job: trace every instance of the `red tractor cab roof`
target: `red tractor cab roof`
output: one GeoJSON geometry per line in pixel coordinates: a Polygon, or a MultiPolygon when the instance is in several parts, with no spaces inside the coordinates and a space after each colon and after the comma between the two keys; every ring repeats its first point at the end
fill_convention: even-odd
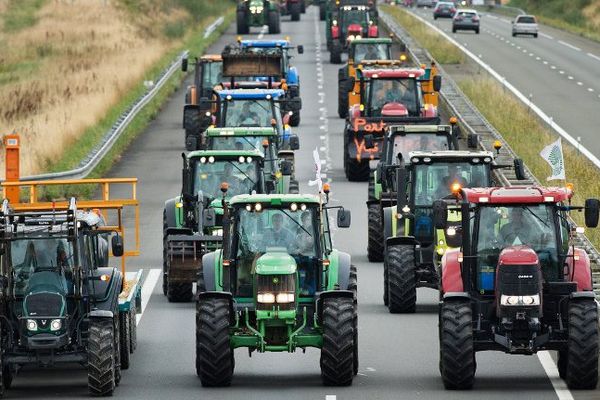
{"type": "Polygon", "coordinates": [[[468,202],[473,203],[512,204],[535,204],[564,202],[569,200],[572,196],[572,191],[566,188],[554,187],[520,186],[513,186],[511,187],[485,188],[466,188],[462,191],[468,202]]]}
{"type": "Polygon", "coordinates": [[[410,69],[406,68],[401,69],[374,69],[362,70],[362,74],[365,78],[372,79],[382,79],[405,78],[419,78],[425,74],[425,71],[422,69],[412,68],[410,69]]]}

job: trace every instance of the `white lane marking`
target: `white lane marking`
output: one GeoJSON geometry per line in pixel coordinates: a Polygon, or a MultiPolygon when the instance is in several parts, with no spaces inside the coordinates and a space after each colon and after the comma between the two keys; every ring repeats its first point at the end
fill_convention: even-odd
{"type": "Polygon", "coordinates": [[[592,88],[587,88],[588,92],[594,92],[594,89],[592,88]]]}
{"type": "Polygon", "coordinates": [[[371,367],[367,367],[366,370],[370,372],[375,372],[376,370],[376,369],[371,367]]]}
{"type": "Polygon", "coordinates": [[[573,80],[575,78],[572,76],[568,76],[569,81],[570,80],[573,80]]]}
{"type": "Polygon", "coordinates": [[[540,32],[539,31],[539,35],[548,39],[554,40],[554,37],[551,36],[547,34],[540,32]]]}
{"type": "Polygon", "coordinates": [[[559,74],[564,74],[565,72],[561,70],[560,69],[559,74]]]}
{"type": "Polygon", "coordinates": [[[583,83],[579,81],[578,80],[577,85],[582,86],[583,84],[583,83]]]}
{"type": "Polygon", "coordinates": [[[544,61],[546,60],[543,61],[544,65],[548,65],[548,61],[544,61]]]}
{"type": "Polygon", "coordinates": [[[587,53],[588,56],[593,58],[597,60],[598,61],[600,61],[600,57],[596,55],[591,53],[587,53]]]}
{"type": "Polygon", "coordinates": [[[325,398],[325,400],[337,400],[337,396],[335,395],[326,395],[325,398]]]}
{"type": "Polygon", "coordinates": [[[537,59],[538,61],[542,59],[540,57],[536,57],[536,61],[537,59]]]}
{"type": "Polygon", "coordinates": [[[560,40],[557,42],[576,51],[581,51],[581,49],[569,43],[560,40]]]}
{"type": "Polygon", "coordinates": [[[521,46],[517,46],[517,49],[521,49],[521,46]]]}
{"type": "Polygon", "coordinates": [[[556,365],[548,351],[542,351],[537,353],[537,356],[541,364],[549,378],[557,395],[559,400],[574,400],[573,396],[566,386],[565,382],[559,377],[559,373],[556,365]]]}
{"type": "Polygon", "coordinates": [[[153,291],[155,287],[162,272],[161,269],[150,269],[142,287],[141,291],[142,301],[140,313],[136,315],[136,325],[139,325],[141,319],[146,308],[148,304],[153,291]]]}

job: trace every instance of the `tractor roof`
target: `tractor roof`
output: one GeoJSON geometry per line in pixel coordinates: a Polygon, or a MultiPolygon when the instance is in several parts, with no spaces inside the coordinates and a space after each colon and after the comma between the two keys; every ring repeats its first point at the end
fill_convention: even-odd
{"type": "Polygon", "coordinates": [[[395,67],[400,67],[406,64],[401,60],[395,60],[391,59],[383,60],[379,60],[363,60],[359,63],[357,68],[362,71],[366,70],[381,69],[380,66],[385,66],[382,68],[389,69],[395,67]]]}
{"type": "Polygon", "coordinates": [[[413,133],[417,133],[421,134],[424,133],[439,134],[444,135],[452,133],[452,127],[449,125],[420,125],[391,125],[387,126],[388,135],[392,136],[399,135],[403,135],[413,133]]]}
{"type": "Polygon", "coordinates": [[[267,99],[267,95],[275,99],[284,96],[285,92],[281,89],[229,89],[225,90],[217,91],[221,99],[225,99],[227,96],[231,96],[234,99],[254,99],[258,100],[263,99],[267,99]]]}
{"type": "Polygon", "coordinates": [[[427,158],[432,159],[460,161],[466,161],[474,163],[490,163],[494,160],[493,153],[489,151],[478,151],[456,150],[440,150],[438,151],[413,151],[409,152],[409,158],[411,161],[416,159],[419,162],[429,163],[430,161],[425,162],[427,158]]]}
{"type": "Polygon", "coordinates": [[[202,55],[200,58],[201,61],[210,62],[222,62],[222,58],[220,54],[204,54],[206,55],[202,55]]]}
{"type": "Polygon", "coordinates": [[[513,186],[509,187],[485,188],[479,188],[463,189],[463,193],[468,201],[472,203],[509,204],[534,204],[562,202],[566,201],[572,196],[572,192],[568,188],[552,187],[526,186],[513,186]]]}
{"type": "Polygon", "coordinates": [[[361,70],[362,74],[365,78],[372,79],[382,79],[405,78],[419,78],[424,75],[425,75],[425,71],[423,69],[411,68],[389,68],[387,69],[380,68],[376,69],[371,69],[361,70]]]}
{"type": "Polygon", "coordinates": [[[263,153],[257,150],[201,150],[197,151],[193,151],[187,154],[187,159],[201,157],[205,156],[206,157],[213,156],[217,158],[221,157],[226,158],[242,156],[249,157],[264,157],[263,153]]]}
{"type": "Polygon", "coordinates": [[[239,43],[242,48],[256,47],[263,48],[290,48],[291,44],[289,40],[278,39],[280,40],[241,40],[239,43]]]}
{"type": "Polygon", "coordinates": [[[211,137],[232,136],[277,136],[277,132],[271,127],[234,127],[232,128],[208,128],[206,131],[207,136],[211,137]]]}
{"type": "Polygon", "coordinates": [[[391,38],[387,37],[382,37],[378,38],[366,38],[356,39],[351,42],[351,45],[362,44],[392,44],[393,42],[391,38]]]}
{"type": "Polygon", "coordinates": [[[319,197],[315,195],[303,194],[253,194],[251,195],[240,195],[234,196],[231,200],[231,204],[262,203],[269,203],[273,206],[278,206],[283,204],[302,203],[319,204],[319,197]]]}

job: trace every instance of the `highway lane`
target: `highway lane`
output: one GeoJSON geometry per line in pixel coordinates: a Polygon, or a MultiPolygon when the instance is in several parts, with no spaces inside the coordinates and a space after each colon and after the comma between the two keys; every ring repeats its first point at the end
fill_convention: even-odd
{"type": "MultiPolygon", "coordinates": [[[[168,304],[158,283],[138,327],[138,349],[132,360],[132,367],[123,373],[123,380],[114,397],[132,399],[282,399],[324,399],[330,394],[342,399],[454,399],[524,397],[535,399],[556,398],[551,384],[537,358],[509,356],[498,353],[478,353],[478,373],[474,390],[466,392],[444,391],[438,369],[437,310],[437,293],[428,289],[419,289],[418,313],[413,315],[390,315],[382,304],[382,264],[368,262],[366,258],[366,183],[350,183],[345,180],[342,163],[343,121],[337,118],[337,66],[329,65],[322,23],[317,21],[317,10],[312,6],[299,23],[283,22],[282,35],[290,35],[294,43],[305,45],[305,53],[294,60],[300,71],[303,98],[302,125],[295,130],[300,134],[301,148],[296,163],[302,191],[315,192],[305,184],[314,177],[312,150],[318,147],[324,161],[323,172],[332,185],[332,203],[344,205],[353,211],[353,227],[335,232],[335,246],[350,253],[358,268],[359,290],[360,370],[352,387],[332,388],[322,387],[319,372],[319,351],[310,348],[306,354],[253,354],[251,359],[243,349],[236,350],[236,370],[231,388],[207,389],[201,387],[194,368],[194,304],[168,304]]],[[[180,174],[183,139],[181,120],[184,93],[183,88],[172,96],[158,117],[134,143],[111,172],[111,176],[139,176],[139,195],[142,206],[142,256],[129,261],[129,269],[157,269],[161,267],[161,230],[163,201],[180,190],[180,174]]],[[[31,398],[87,398],[86,375],[82,368],[40,371],[25,371],[17,377],[6,397],[31,398]]],[[[231,27],[209,51],[218,53],[224,45],[235,40],[235,30],[231,27]]]]}
{"type": "Polygon", "coordinates": [[[597,111],[600,107],[600,44],[554,29],[542,27],[538,38],[523,36],[512,37],[510,19],[483,12],[481,20],[481,32],[478,36],[472,32],[463,32],[451,33],[451,21],[447,19],[433,20],[431,10],[417,10],[417,14],[438,26],[478,56],[526,96],[531,95],[531,100],[572,136],[581,138],[581,143],[596,156],[600,156],[600,143],[596,139],[596,130],[600,122],[600,115],[597,111]]]}

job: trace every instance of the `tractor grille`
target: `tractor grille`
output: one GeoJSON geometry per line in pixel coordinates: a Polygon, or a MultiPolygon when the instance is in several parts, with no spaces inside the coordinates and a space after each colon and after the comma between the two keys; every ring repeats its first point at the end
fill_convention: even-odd
{"type": "Polygon", "coordinates": [[[28,316],[61,316],[62,308],[63,310],[64,299],[62,295],[54,293],[38,293],[27,295],[24,301],[24,306],[28,316]]]}
{"type": "Polygon", "coordinates": [[[540,269],[538,265],[505,265],[500,267],[498,281],[500,293],[507,295],[529,295],[539,293],[541,292],[541,286],[542,282],[540,269]]]}
{"type": "MultiPolygon", "coordinates": [[[[279,293],[285,292],[296,294],[296,281],[295,274],[290,274],[286,275],[257,275],[257,293],[273,293],[275,296],[279,293]]],[[[292,302],[293,303],[276,304],[278,303],[269,304],[261,303],[257,303],[257,310],[270,310],[274,308],[278,308],[281,310],[289,310],[294,309],[296,303],[292,302]]]]}

